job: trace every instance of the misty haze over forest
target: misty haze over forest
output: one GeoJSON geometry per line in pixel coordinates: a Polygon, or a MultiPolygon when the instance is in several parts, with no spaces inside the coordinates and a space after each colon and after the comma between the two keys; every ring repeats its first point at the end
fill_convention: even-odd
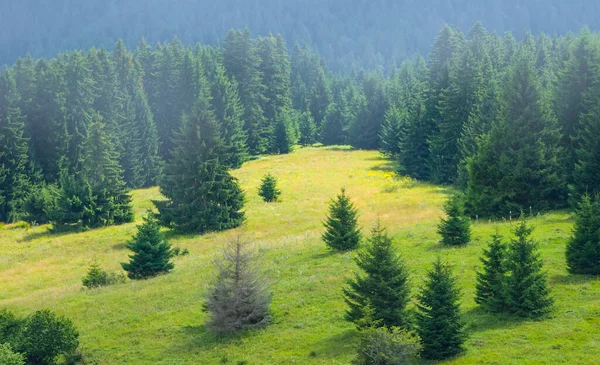
{"type": "Polygon", "coordinates": [[[587,24],[593,31],[600,24],[599,11],[600,3],[592,0],[559,1],[521,0],[488,1],[456,0],[319,0],[180,0],[176,1],[148,0],[23,0],[6,2],[0,11],[0,63],[12,64],[16,59],[29,53],[34,57],[53,57],[64,51],[104,46],[111,49],[117,39],[122,38],[128,48],[134,47],[143,37],[151,44],[170,41],[176,35],[186,46],[197,43],[212,44],[222,43],[229,29],[247,27],[254,36],[265,36],[270,33],[283,35],[291,48],[296,42],[307,44],[325,58],[330,68],[347,71],[354,67],[370,69],[383,65],[389,68],[416,53],[428,54],[435,34],[447,23],[465,32],[477,21],[482,21],[488,30],[500,34],[510,30],[519,40],[527,30],[536,35],[542,32],[552,35],[562,35],[571,31],[576,32],[587,24]]]}

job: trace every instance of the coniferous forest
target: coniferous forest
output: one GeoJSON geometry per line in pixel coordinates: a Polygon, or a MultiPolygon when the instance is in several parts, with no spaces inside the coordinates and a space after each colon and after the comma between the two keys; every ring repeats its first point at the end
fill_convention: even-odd
{"type": "MultiPolygon", "coordinates": [[[[438,236],[444,250],[463,250],[477,242],[487,244],[477,265],[460,267],[476,276],[476,284],[464,290],[454,264],[439,252],[418,278],[411,272],[410,256],[395,247],[394,240],[379,219],[372,230],[360,225],[362,212],[370,209],[369,198],[353,199],[355,191],[340,185],[324,211],[318,237],[327,252],[313,257],[343,257],[354,273],[339,286],[338,295],[347,311],[335,314],[357,331],[354,364],[400,364],[415,359],[444,360],[468,353],[470,336],[480,328],[467,324],[461,302],[465,292],[474,298],[479,312],[515,321],[548,320],[561,301],[551,293],[557,278],[548,276],[535,231],[528,221],[555,212],[573,212],[575,223],[562,258],[565,274],[595,276],[600,268],[600,36],[584,26],[573,33],[516,36],[488,31],[480,21],[466,29],[445,25],[428,41],[416,37],[411,45],[401,36],[385,55],[375,50],[334,62],[340,51],[320,41],[299,43],[285,33],[254,36],[248,29],[232,29],[222,35],[206,32],[209,42],[192,45],[186,37],[155,43],[130,34],[112,45],[67,51],[50,58],[21,57],[0,72],[0,227],[47,227],[51,240],[82,232],[90,237],[104,227],[125,227],[143,220],[124,247],[133,252],[128,263],[119,263],[133,282],[149,282],[174,274],[190,252],[168,241],[236,229],[255,217],[247,203],[267,205],[271,213],[285,202],[303,199],[283,187],[282,171],[263,167],[259,189],[245,190],[242,171],[247,165],[322,147],[355,153],[377,150],[386,162],[395,185],[385,192],[402,194],[415,186],[435,186],[448,197],[438,223],[425,228],[438,236]],[[481,239],[480,222],[509,222],[511,235],[506,240],[498,231],[481,239]],[[136,192],[157,186],[159,193],[148,199],[143,217],[135,201],[136,192]],[[424,43],[432,44],[426,57],[419,55],[424,43]]],[[[201,310],[207,317],[205,330],[217,336],[232,336],[278,324],[289,312],[271,290],[260,261],[261,251],[240,237],[230,238],[214,264],[217,273],[208,287],[201,310]]],[[[14,314],[4,309],[0,313],[0,360],[12,364],[89,363],[78,349],[79,333],[71,320],[47,310],[14,314]]],[[[105,272],[95,259],[82,283],[89,289],[126,283],[125,275],[105,272]]],[[[39,44],[35,53],[50,54],[55,50],[39,44]]],[[[301,172],[294,171],[294,179],[309,184],[301,172]]],[[[79,44],[75,35],[64,38],[67,44],[79,44]]],[[[414,242],[423,238],[407,233],[414,242]]]]}

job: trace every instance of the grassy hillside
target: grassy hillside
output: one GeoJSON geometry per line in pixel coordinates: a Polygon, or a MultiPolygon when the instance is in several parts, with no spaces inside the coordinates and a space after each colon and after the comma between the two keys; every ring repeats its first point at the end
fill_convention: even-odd
{"type": "MultiPolygon", "coordinates": [[[[247,193],[247,223],[239,230],[202,236],[169,236],[171,243],[190,250],[190,255],[176,259],[176,268],[171,274],[146,281],[139,281],[93,290],[83,290],[80,281],[94,257],[107,269],[116,272],[129,253],[124,245],[135,231],[135,223],[76,234],[52,235],[45,227],[23,228],[7,226],[0,229],[0,308],[7,308],[23,315],[37,309],[48,308],[73,319],[80,331],[83,349],[103,364],[202,364],[237,363],[244,360],[249,364],[348,364],[353,356],[355,331],[343,318],[345,307],[341,294],[341,286],[354,270],[353,254],[330,254],[320,240],[321,223],[327,211],[328,199],[345,186],[361,212],[360,221],[366,231],[378,217],[389,229],[412,272],[413,292],[421,284],[423,273],[438,254],[452,262],[464,294],[462,304],[470,335],[465,355],[448,362],[454,364],[558,364],[594,364],[600,357],[600,279],[567,275],[564,260],[565,242],[573,225],[567,213],[554,213],[532,219],[557,305],[552,319],[540,322],[526,322],[500,318],[480,312],[473,301],[475,273],[482,248],[496,228],[507,236],[511,223],[477,222],[474,226],[474,242],[465,248],[449,249],[440,247],[435,230],[448,190],[436,186],[416,184],[408,179],[394,179],[390,164],[376,153],[333,148],[307,148],[287,156],[272,156],[248,163],[235,173],[247,193]],[[231,339],[219,339],[206,332],[203,326],[205,315],[201,310],[205,288],[214,273],[211,263],[220,246],[230,238],[240,233],[254,242],[261,254],[262,266],[272,285],[274,323],[266,329],[231,339]],[[281,203],[264,204],[256,194],[261,177],[268,172],[278,177],[283,194],[281,203]]],[[[134,191],[134,202],[138,220],[159,196],[158,189],[134,191]]]]}

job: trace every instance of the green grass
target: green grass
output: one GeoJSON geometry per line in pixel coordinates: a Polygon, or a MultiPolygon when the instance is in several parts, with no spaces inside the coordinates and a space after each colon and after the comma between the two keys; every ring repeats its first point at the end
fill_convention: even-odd
{"type": "MultiPolygon", "coordinates": [[[[0,231],[0,306],[24,315],[38,309],[48,308],[71,318],[79,328],[84,351],[104,364],[218,364],[226,358],[230,365],[244,360],[251,364],[349,364],[354,352],[355,330],[343,317],[345,308],[340,289],[354,269],[353,254],[330,254],[319,239],[329,200],[345,186],[361,213],[360,221],[366,232],[377,218],[388,228],[412,272],[413,293],[421,285],[423,274],[438,254],[453,263],[463,294],[462,306],[470,335],[465,355],[447,362],[453,364],[597,364],[600,357],[600,279],[567,275],[564,260],[565,244],[573,224],[568,213],[558,212],[531,219],[535,238],[539,242],[556,305],[552,318],[539,322],[518,321],[489,315],[478,310],[473,300],[475,276],[480,254],[488,238],[496,229],[508,236],[511,223],[478,222],[473,226],[474,240],[467,248],[440,248],[436,227],[448,189],[393,177],[390,163],[374,152],[352,151],[342,148],[306,148],[287,156],[271,156],[250,162],[235,172],[247,194],[247,222],[242,228],[228,232],[198,236],[168,236],[173,245],[189,249],[191,255],[175,258],[176,268],[171,274],[146,281],[130,281],[125,284],[83,291],[81,281],[94,257],[107,271],[118,271],[129,253],[123,246],[135,231],[135,223],[74,234],[49,234],[46,227],[5,226],[0,231]],[[222,244],[240,233],[255,244],[261,254],[261,265],[272,286],[274,323],[265,329],[230,339],[219,339],[206,332],[203,326],[205,316],[201,308],[206,287],[214,275],[212,263],[222,244]],[[256,193],[261,179],[268,171],[277,177],[283,194],[279,203],[264,203],[256,193]]],[[[133,192],[138,222],[159,194],[156,188],[133,192]]]]}

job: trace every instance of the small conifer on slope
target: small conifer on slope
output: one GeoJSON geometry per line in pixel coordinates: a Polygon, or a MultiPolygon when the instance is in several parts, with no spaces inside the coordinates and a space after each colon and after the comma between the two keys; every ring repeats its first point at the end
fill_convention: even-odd
{"type": "Polygon", "coordinates": [[[219,334],[231,334],[241,331],[259,328],[267,325],[270,321],[270,307],[271,297],[264,279],[260,277],[256,265],[256,256],[250,249],[247,243],[238,238],[225,247],[222,258],[216,262],[218,272],[216,280],[209,293],[204,309],[209,315],[207,326],[210,330],[219,334]]]}
{"type": "Polygon", "coordinates": [[[417,298],[417,332],[421,338],[423,346],[422,357],[426,359],[441,360],[457,355],[463,351],[463,344],[466,339],[459,306],[460,292],[456,284],[456,280],[452,275],[450,266],[444,262],[438,257],[432,268],[427,274],[425,285],[417,298]]]}
{"type": "Polygon", "coordinates": [[[349,307],[346,313],[346,319],[356,324],[360,327],[370,326],[401,327],[408,327],[408,317],[405,309],[410,299],[410,290],[408,282],[408,272],[401,258],[394,250],[392,240],[378,221],[366,246],[357,256],[355,260],[362,273],[357,273],[354,279],[350,280],[347,287],[343,289],[345,300],[349,307]]]}
{"type": "Polygon", "coordinates": [[[258,194],[262,197],[265,202],[275,202],[281,194],[281,191],[277,187],[277,180],[274,176],[269,173],[262,180],[259,190],[258,194]]]}
{"type": "Polygon", "coordinates": [[[322,235],[322,238],[329,248],[339,251],[347,251],[355,249],[360,245],[361,235],[357,220],[358,216],[358,212],[354,205],[346,194],[345,189],[342,189],[336,199],[330,202],[329,215],[324,223],[326,230],[322,235]]]}
{"type": "Polygon", "coordinates": [[[438,232],[442,237],[442,244],[450,246],[458,246],[467,244],[471,238],[470,220],[464,213],[463,203],[458,195],[453,195],[444,206],[444,210],[447,217],[442,219],[438,227],[438,232]]]}
{"type": "Polygon", "coordinates": [[[482,271],[477,272],[476,283],[476,293],[475,302],[481,305],[487,309],[494,312],[501,312],[506,310],[507,292],[506,284],[507,270],[506,266],[507,252],[507,247],[502,241],[502,237],[496,233],[492,238],[488,248],[484,250],[483,256],[481,260],[483,266],[482,271]]]}
{"type": "Polygon", "coordinates": [[[520,317],[533,318],[538,318],[548,314],[553,304],[553,300],[550,296],[550,291],[547,285],[547,281],[546,274],[542,271],[543,263],[537,251],[537,245],[530,237],[532,229],[528,228],[524,220],[520,222],[515,231],[516,239],[512,239],[509,247],[509,251],[507,263],[507,268],[510,273],[507,280],[507,302],[510,312],[520,317]]]}
{"type": "Polygon", "coordinates": [[[600,196],[596,195],[593,199],[585,194],[580,202],[575,221],[575,225],[572,236],[567,244],[566,255],[567,264],[569,272],[573,274],[600,275],[600,196]]]}
{"type": "Polygon", "coordinates": [[[145,279],[169,272],[175,267],[171,261],[172,255],[171,245],[164,240],[158,221],[151,213],[145,219],[145,223],[137,227],[137,234],[133,237],[133,241],[126,246],[135,253],[129,256],[130,262],[121,264],[124,270],[128,272],[128,277],[132,279],[145,279]]]}

